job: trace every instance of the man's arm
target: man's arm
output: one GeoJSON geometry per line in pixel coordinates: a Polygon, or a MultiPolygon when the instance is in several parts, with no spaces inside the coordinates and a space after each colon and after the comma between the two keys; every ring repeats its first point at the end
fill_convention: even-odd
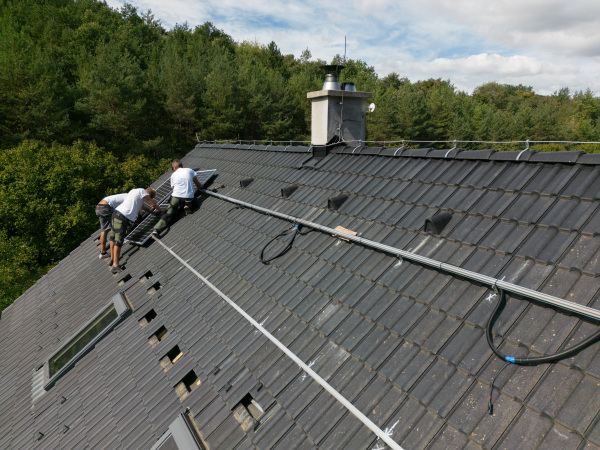
{"type": "MultiPolygon", "coordinates": [[[[154,208],[162,213],[164,213],[164,210],[148,195],[143,198],[154,208]]],[[[149,212],[151,212],[153,211],[144,205],[142,206],[142,210],[149,212]]]]}
{"type": "Polygon", "coordinates": [[[193,181],[195,185],[199,190],[202,189],[202,185],[198,180],[196,176],[194,176],[193,179],[193,181]]]}

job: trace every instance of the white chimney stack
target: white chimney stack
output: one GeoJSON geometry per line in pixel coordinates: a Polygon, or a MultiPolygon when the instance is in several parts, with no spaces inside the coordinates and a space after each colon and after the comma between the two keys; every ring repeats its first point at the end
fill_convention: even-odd
{"type": "Polygon", "coordinates": [[[323,66],[327,73],[324,85],[322,90],[307,93],[307,98],[311,99],[312,107],[311,136],[311,144],[320,146],[325,145],[333,141],[341,141],[348,142],[365,140],[366,130],[367,99],[373,96],[368,92],[356,92],[353,83],[344,83],[344,87],[339,84],[337,72],[345,66],[333,65],[334,66],[323,66]]]}

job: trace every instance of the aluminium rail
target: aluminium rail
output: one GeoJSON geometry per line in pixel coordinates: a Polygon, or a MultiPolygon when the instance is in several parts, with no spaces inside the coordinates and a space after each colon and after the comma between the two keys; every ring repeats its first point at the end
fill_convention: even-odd
{"type": "Polygon", "coordinates": [[[208,287],[231,306],[235,310],[241,315],[294,362],[309,376],[345,407],[359,420],[391,448],[395,450],[403,450],[401,446],[392,439],[392,434],[387,431],[384,431],[379,427],[324,379],[311,368],[312,364],[307,364],[298,357],[293,351],[280,341],[231,299],[194,268],[171,248],[166,245],[159,237],[154,237],[154,240],[173,256],[189,270],[208,287]]]}
{"type": "Polygon", "coordinates": [[[600,310],[582,305],[531,289],[453,265],[364,238],[346,233],[303,219],[282,213],[214,192],[202,190],[203,193],[240,206],[268,215],[318,230],[328,234],[335,235],[350,241],[394,255],[399,258],[414,262],[448,273],[487,285],[494,289],[499,289],[544,303],[558,308],[564,311],[598,321],[600,320],[600,310]]]}

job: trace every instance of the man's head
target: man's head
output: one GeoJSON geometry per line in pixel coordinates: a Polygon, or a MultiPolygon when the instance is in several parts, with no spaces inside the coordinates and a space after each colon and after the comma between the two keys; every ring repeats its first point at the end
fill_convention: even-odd
{"type": "Polygon", "coordinates": [[[151,188],[147,188],[146,191],[152,200],[153,199],[154,199],[156,195],[156,191],[155,190],[151,188]]]}
{"type": "Polygon", "coordinates": [[[172,167],[173,171],[176,171],[178,169],[183,167],[182,161],[178,159],[174,159],[172,162],[172,167]]]}

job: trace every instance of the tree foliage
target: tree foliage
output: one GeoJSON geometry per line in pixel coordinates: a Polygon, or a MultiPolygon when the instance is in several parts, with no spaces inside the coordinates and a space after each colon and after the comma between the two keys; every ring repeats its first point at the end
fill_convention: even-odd
{"type": "MultiPolygon", "coordinates": [[[[185,154],[198,139],[307,141],[310,137],[311,105],[305,94],[322,88],[325,61],[313,60],[309,48],[298,57],[283,54],[276,43],[237,42],[209,22],[193,27],[182,23],[167,32],[149,11],[143,12],[128,4],[116,11],[98,0],[3,0],[0,10],[0,232],[0,309],[21,293],[36,277],[78,245],[97,225],[92,206],[105,195],[147,185],[163,169],[166,159],[185,154]]],[[[537,95],[530,86],[487,83],[476,88],[471,95],[457,90],[449,80],[435,79],[412,81],[395,72],[381,78],[365,60],[345,60],[337,54],[330,63],[345,65],[340,81],[354,81],[357,90],[372,92],[376,110],[367,116],[367,139],[374,141],[427,140],[441,141],[558,140],[600,140],[600,99],[590,90],[572,93],[566,87],[550,96],[537,95]]]]}

